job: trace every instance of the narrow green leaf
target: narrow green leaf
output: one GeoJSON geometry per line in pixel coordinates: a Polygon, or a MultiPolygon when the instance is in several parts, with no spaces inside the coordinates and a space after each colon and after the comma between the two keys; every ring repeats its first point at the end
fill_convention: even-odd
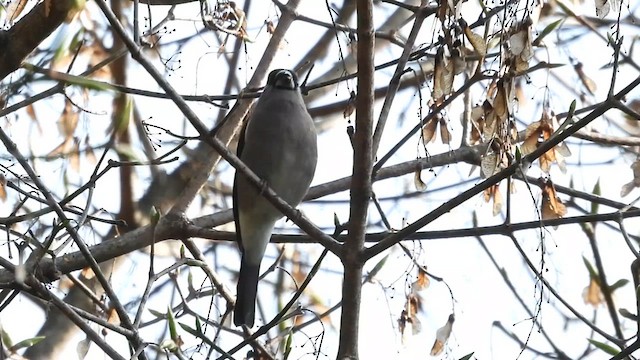
{"type": "Polygon", "coordinates": [[[625,279],[620,279],[613,284],[609,286],[609,290],[613,293],[616,290],[624,286],[629,283],[629,280],[625,279]]]}
{"type": "Polygon", "coordinates": [[[117,144],[114,148],[114,149],[118,154],[127,159],[130,161],[138,161],[139,159],[134,148],[129,144],[128,144],[120,143],[122,144],[117,144]]]}
{"type": "Polygon", "coordinates": [[[213,344],[202,332],[187,325],[180,322],[178,324],[184,331],[197,338],[202,340],[206,343],[210,345],[213,344]]]}
{"type": "Polygon", "coordinates": [[[115,130],[119,135],[125,133],[128,128],[131,121],[133,104],[132,100],[130,96],[126,96],[125,105],[120,114],[116,118],[117,123],[113,125],[115,130]]]}
{"type": "Polygon", "coordinates": [[[177,331],[175,318],[173,313],[171,307],[167,307],[167,317],[171,339],[175,341],[176,340],[178,339],[178,335],[177,331]]]}
{"type": "Polygon", "coordinates": [[[541,42],[544,38],[545,37],[558,27],[558,26],[566,19],[562,18],[546,26],[540,34],[532,43],[533,46],[539,46],[541,42]]]}
{"type": "MultiPolygon", "coordinates": [[[[593,194],[598,196],[602,195],[601,194],[600,178],[599,177],[592,191],[593,194]]],[[[599,209],[599,203],[595,202],[591,202],[591,214],[597,214],[599,209]]]]}
{"type": "Polygon", "coordinates": [[[565,120],[554,133],[554,135],[556,134],[560,134],[566,128],[573,123],[573,117],[575,112],[576,104],[576,100],[574,99],[570,105],[567,115],[566,119],[565,120]]]}
{"type": "Polygon", "coordinates": [[[20,66],[28,71],[45,75],[48,79],[59,81],[68,84],[99,91],[111,90],[115,90],[114,86],[108,83],[100,81],[92,80],[88,78],[49,70],[38,67],[28,63],[24,63],[20,66]]]}
{"type": "Polygon", "coordinates": [[[148,309],[149,312],[156,317],[159,318],[163,319],[166,318],[166,314],[163,313],[159,311],[151,309],[148,309]]]}
{"type": "Polygon", "coordinates": [[[284,347],[284,351],[283,358],[284,360],[288,360],[290,354],[292,349],[293,335],[293,334],[294,333],[290,332],[287,337],[284,347]]]}
{"type": "Polygon", "coordinates": [[[202,332],[194,329],[187,325],[182,323],[177,323],[184,331],[197,338],[201,340],[206,344],[211,347],[216,351],[221,354],[227,356],[227,358],[233,359],[234,357],[226,352],[218,346],[202,332]]]}
{"type": "Polygon", "coordinates": [[[459,359],[460,360],[470,360],[474,353],[472,353],[474,352],[470,353],[466,355],[459,359]]]}
{"type": "Polygon", "coordinates": [[[35,336],[37,337],[30,338],[20,341],[14,345],[9,348],[9,351],[14,352],[18,351],[19,349],[26,348],[30,347],[38,343],[46,338],[45,336],[35,336]]]}
{"type": "Polygon", "coordinates": [[[598,280],[598,275],[597,273],[590,262],[583,256],[583,261],[585,265],[586,266],[590,276],[592,279],[596,279],[597,282],[598,280]]]}
{"type": "Polygon", "coordinates": [[[154,206],[153,206],[150,211],[150,215],[151,221],[152,226],[156,226],[160,219],[160,213],[158,209],[154,206]]]}
{"type": "Polygon", "coordinates": [[[562,1],[556,1],[557,5],[568,15],[571,17],[575,18],[579,16],[574,12],[562,1]]]}
{"type": "Polygon", "coordinates": [[[13,346],[13,342],[10,336],[4,329],[0,328],[0,333],[2,337],[2,341],[5,346],[9,347],[9,348],[13,346]]]}
{"type": "Polygon", "coordinates": [[[370,282],[372,280],[383,267],[385,264],[388,258],[389,254],[387,254],[377,263],[376,264],[367,277],[370,282]]]}
{"type": "Polygon", "coordinates": [[[588,339],[588,340],[592,345],[601,350],[609,354],[610,355],[615,355],[619,353],[619,350],[617,350],[611,346],[607,344],[606,344],[592,339],[588,339]]]}
{"type": "Polygon", "coordinates": [[[618,311],[621,316],[636,322],[640,321],[640,319],[638,316],[638,315],[632,313],[628,310],[625,308],[620,308],[618,311]]]}

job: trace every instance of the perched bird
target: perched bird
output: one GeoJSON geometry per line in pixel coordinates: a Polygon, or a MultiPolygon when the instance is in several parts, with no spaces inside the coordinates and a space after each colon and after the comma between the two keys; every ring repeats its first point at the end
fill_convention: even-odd
{"type": "MultiPolygon", "coordinates": [[[[295,73],[289,70],[279,69],[271,72],[268,77],[267,85],[254,108],[246,125],[241,132],[237,153],[239,158],[289,205],[296,207],[307,193],[315,172],[317,160],[317,137],[313,121],[306,108],[302,98],[295,73]]],[[[258,189],[253,185],[240,173],[236,171],[233,190],[233,208],[237,237],[242,256],[241,265],[237,287],[237,298],[234,313],[234,322],[236,326],[244,325],[252,327],[255,319],[255,303],[261,262],[276,222],[284,215],[264,198],[258,189]]]]}

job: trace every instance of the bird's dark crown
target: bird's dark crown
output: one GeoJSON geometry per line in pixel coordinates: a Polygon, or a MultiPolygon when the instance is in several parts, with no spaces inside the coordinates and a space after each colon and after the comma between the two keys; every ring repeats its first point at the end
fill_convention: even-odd
{"type": "Polygon", "coordinates": [[[298,88],[297,75],[293,71],[286,69],[278,69],[271,71],[268,77],[267,84],[275,88],[282,89],[290,90],[294,90],[298,88]]]}

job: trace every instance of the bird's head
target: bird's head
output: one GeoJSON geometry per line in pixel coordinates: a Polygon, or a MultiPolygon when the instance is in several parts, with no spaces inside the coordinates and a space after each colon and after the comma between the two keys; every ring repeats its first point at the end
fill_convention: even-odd
{"type": "Polygon", "coordinates": [[[278,69],[270,72],[269,77],[268,75],[267,85],[277,89],[288,90],[296,90],[298,87],[297,76],[293,71],[286,69],[278,69]]]}

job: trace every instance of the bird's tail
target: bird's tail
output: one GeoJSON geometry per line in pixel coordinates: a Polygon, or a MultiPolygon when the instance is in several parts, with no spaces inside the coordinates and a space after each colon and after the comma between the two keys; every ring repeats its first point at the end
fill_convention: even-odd
{"type": "Polygon", "coordinates": [[[260,265],[256,265],[250,264],[245,260],[243,255],[237,286],[237,294],[236,303],[234,311],[234,324],[237,326],[245,325],[251,328],[254,324],[255,314],[255,306],[258,282],[260,265]]]}

